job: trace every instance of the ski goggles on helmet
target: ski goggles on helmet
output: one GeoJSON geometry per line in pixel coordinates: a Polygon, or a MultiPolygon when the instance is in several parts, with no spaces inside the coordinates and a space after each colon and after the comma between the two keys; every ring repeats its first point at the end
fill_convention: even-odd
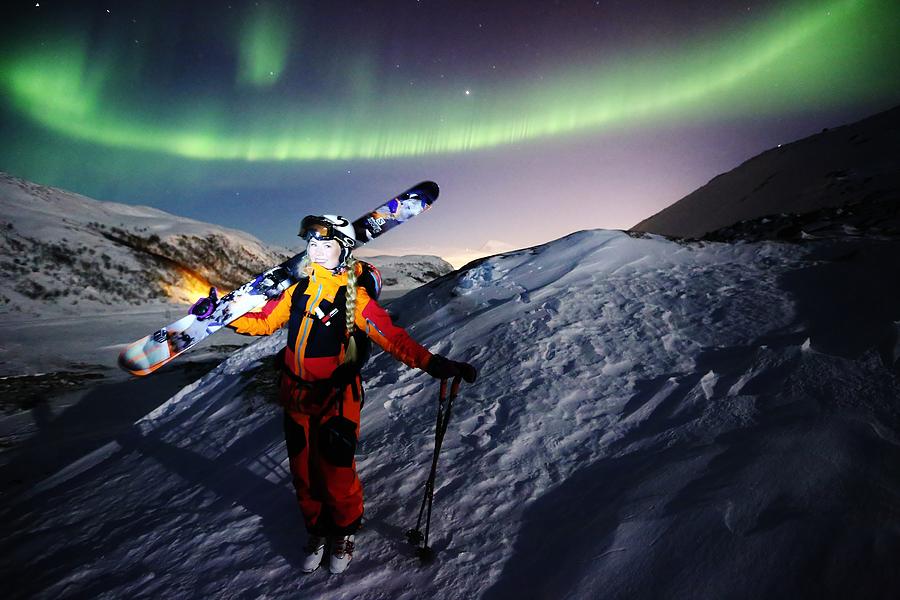
{"type": "Polygon", "coordinates": [[[313,215],[308,215],[302,220],[300,230],[298,234],[300,237],[307,241],[311,239],[326,240],[336,240],[343,246],[347,248],[351,248],[355,246],[355,239],[351,236],[341,231],[340,228],[352,230],[352,226],[346,219],[342,219],[342,222],[334,222],[327,218],[313,215]]]}

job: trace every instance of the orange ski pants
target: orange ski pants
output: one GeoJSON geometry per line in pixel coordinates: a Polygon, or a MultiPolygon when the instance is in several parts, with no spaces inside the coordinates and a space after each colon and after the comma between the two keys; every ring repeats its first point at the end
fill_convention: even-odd
{"type": "Polygon", "coordinates": [[[284,419],[284,431],[292,478],[298,502],[310,534],[322,536],[352,535],[360,526],[363,513],[363,489],[356,471],[355,452],[360,429],[361,387],[358,381],[333,392],[328,400],[308,411],[301,405],[286,409],[284,419]]]}

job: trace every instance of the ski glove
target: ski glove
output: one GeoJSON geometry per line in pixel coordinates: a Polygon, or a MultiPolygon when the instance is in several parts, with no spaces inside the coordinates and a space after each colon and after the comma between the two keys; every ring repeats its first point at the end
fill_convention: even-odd
{"type": "Polygon", "coordinates": [[[460,376],[468,383],[473,383],[477,376],[477,371],[472,365],[464,362],[459,362],[450,360],[440,355],[435,354],[431,357],[425,370],[429,375],[439,379],[448,379],[454,377],[460,376]]]}
{"type": "Polygon", "coordinates": [[[199,299],[193,304],[189,310],[189,314],[192,314],[196,316],[201,320],[209,317],[215,310],[218,299],[217,291],[215,287],[211,287],[210,292],[208,297],[203,297],[199,299]]]}

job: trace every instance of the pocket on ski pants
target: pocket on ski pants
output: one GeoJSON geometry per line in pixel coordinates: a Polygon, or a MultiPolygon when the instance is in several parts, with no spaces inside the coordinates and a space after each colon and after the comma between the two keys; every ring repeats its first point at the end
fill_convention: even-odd
{"type": "Polygon", "coordinates": [[[293,419],[286,410],[284,413],[284,431],[287,450],[289,457],[293,457],[298,455],[305,449],[307,444],[306,439],[306,434],[304,428],[293,419]]]}
{"type": "Polygon", "coordinates": [[[334,466],[343,467],[352,467],[357,443],[356,424],[352,421],[340,416],[334,416],[320,426],[318,435],[319,439],[319,450],[324,459],[334,466]]]}

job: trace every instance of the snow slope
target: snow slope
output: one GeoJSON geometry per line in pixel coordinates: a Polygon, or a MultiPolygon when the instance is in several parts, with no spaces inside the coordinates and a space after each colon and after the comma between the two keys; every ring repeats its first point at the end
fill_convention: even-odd
{"type": "Polygon", "coordinates": [[[437,383],[380,353],[366,366],[367,392],[358,462],[367,497],[366,519],[353,564],[343,576],[299,573],[304,533],[292,491],[267,359],[284,342],[282,333],[247,347],[142,419],[118,439],[14,497],[3,497],[2,577],[12,597],[337,598],[893,598],[900,592],[896,558],[900,553],[899,306],[898,242],[857,240],[798,243],[678,243],[658,237],[603,230],[577,233],[543,246],[484,259],[418,289],[391,306],[401,323],[431,350],[478,365],[481,375],[456,403],[439,468],[432,536],[437,562],[420,567],[402,533],[414,523],[431,454],[437,383]]]}
{"type": "Polygon", "coordinates": [[[670,236],[695,238],[741,221],[755,219],[768,215],[800,214],[855,203],[863,203],[873,200],[900,203],[900,106],[860,121],[831,129],[797,141],[780,145],[750,159],[731,171],[720,175],[680,200],[634,226],[633,230],[670,236]]]}
{"type": "Polygon", "coordinates": [[[176,216],[153,208],[98,201],[57,188],[48,187],[0,173],[0,260],[4,271],[0,284],[0,310],[35,314],[96,312],[133,306],[191,302],[197,298],[199,290],[207,290],[211,283],[230,290],[268,266],[279,263],[288,256],[285,250],[268,246],[247,233],[176,216]]]}
{"type": "Polygon", "coordinates": [[[382,281],[385,289],[395,293],[407,291],[453,271],[452,265],[439,257],[427,255],[417,255],[413,254],[400,256],[378,255],[368,256],[364,252],[361,258],[377,266],[382,276],[382,281]]]}

